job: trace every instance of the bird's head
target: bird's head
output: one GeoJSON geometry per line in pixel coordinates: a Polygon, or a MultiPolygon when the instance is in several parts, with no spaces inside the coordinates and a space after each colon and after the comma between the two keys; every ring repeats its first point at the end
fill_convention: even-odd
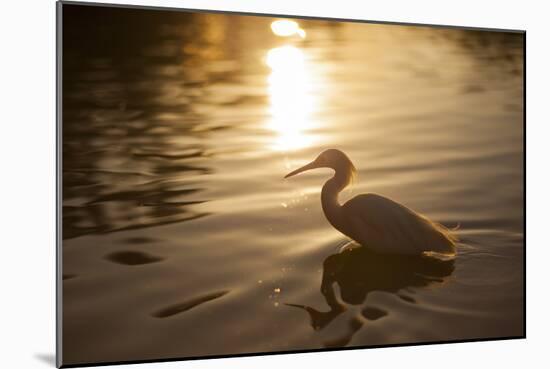
{"type": "Polygon", "coordinates": [[[336,149],[327,149],[317,156],[315,160],[287,174],[284,178],[288,178],[308,170],[319,168],[329,168],[334,169],[337,174],[345,175],[348,181],[350,181],[356,176],[356,169],[351,161],[345,153],[336,149]]]}

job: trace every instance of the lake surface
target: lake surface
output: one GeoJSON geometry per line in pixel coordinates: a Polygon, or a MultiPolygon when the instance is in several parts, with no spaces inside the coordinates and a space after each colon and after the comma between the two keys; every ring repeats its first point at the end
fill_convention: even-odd
{"type": "Polygon", "coordinates": [[[164,12],[64,5],[62,174],[63,206],[63,364],[152,359],[519,336],[524,334],[523,34],[303,20],[296,20],[301,30],[288,23],[272,30],[274,18],[164,12]],[[378,257],[362,249],[339,253],[347,239],[328,224],[321,209],[320,188],[332,173],[323,168],[284,181],[283,176],[329,147],[345,150],[359,171],[356,183],[341,194],[341,202],[363,192],[381,193],[449,227],[458,226],[458,256],[451,261],[378,257]],[[278,33],[295,32],[282,38],[278,33]]]}

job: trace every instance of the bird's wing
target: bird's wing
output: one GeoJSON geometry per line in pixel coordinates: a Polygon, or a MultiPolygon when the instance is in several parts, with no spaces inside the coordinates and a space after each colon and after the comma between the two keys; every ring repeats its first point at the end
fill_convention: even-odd
{"type": "Polygon", "coordinates": [[[378,194],[363,194],[355,197],[344,204],[343,209],[348,222],[352,228],[353,237],[357,241],[374,250],[386,253],[411,254],[419,254],[426,249],[426,228],[424,218],[408,208],[392,200],[378,194]]]}

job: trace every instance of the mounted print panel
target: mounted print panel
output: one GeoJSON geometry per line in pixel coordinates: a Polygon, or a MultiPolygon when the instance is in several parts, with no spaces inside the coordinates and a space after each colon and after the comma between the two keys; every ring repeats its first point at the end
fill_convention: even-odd
{"type": "Polygon", "coordinates": [[[59,195],[58,224],[58,365],[69,366],[152,361],[513,338],[525,337],[524,133],[525,31],[469,29],[451,27],[62,2],[58,4],[58,155],[59,195]]]}

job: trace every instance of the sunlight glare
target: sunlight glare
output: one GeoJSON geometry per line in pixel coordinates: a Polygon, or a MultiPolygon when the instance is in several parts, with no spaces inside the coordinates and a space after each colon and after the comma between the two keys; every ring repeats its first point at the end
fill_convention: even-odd
{"type": "Polygon", "coordinates": [[[274,34],[281,37],[287,37],[295,35],[299,35],[301,38],[305,38],[306,34],[304,30],[300,28],[297,22],[289,20],[276,20],[271,23],[271,28],[274,34]]]}
{"type": "Polygon", "coordinates": [[[310,68],[307,63],[304,53],[301,49],[288,45],[271,49],[267,54],[266,63],[272,70],[268,78],[268,89],[270,100],[270,111],[271,118],[267,124],[268,128],[274,131],[277,135],[276,140],[272,149],[285,151],[298,149],[311,145],[313,137],[307,132],[313,128],[311,117],[315,107],[315,102],[311,83],[310,68]]]}

